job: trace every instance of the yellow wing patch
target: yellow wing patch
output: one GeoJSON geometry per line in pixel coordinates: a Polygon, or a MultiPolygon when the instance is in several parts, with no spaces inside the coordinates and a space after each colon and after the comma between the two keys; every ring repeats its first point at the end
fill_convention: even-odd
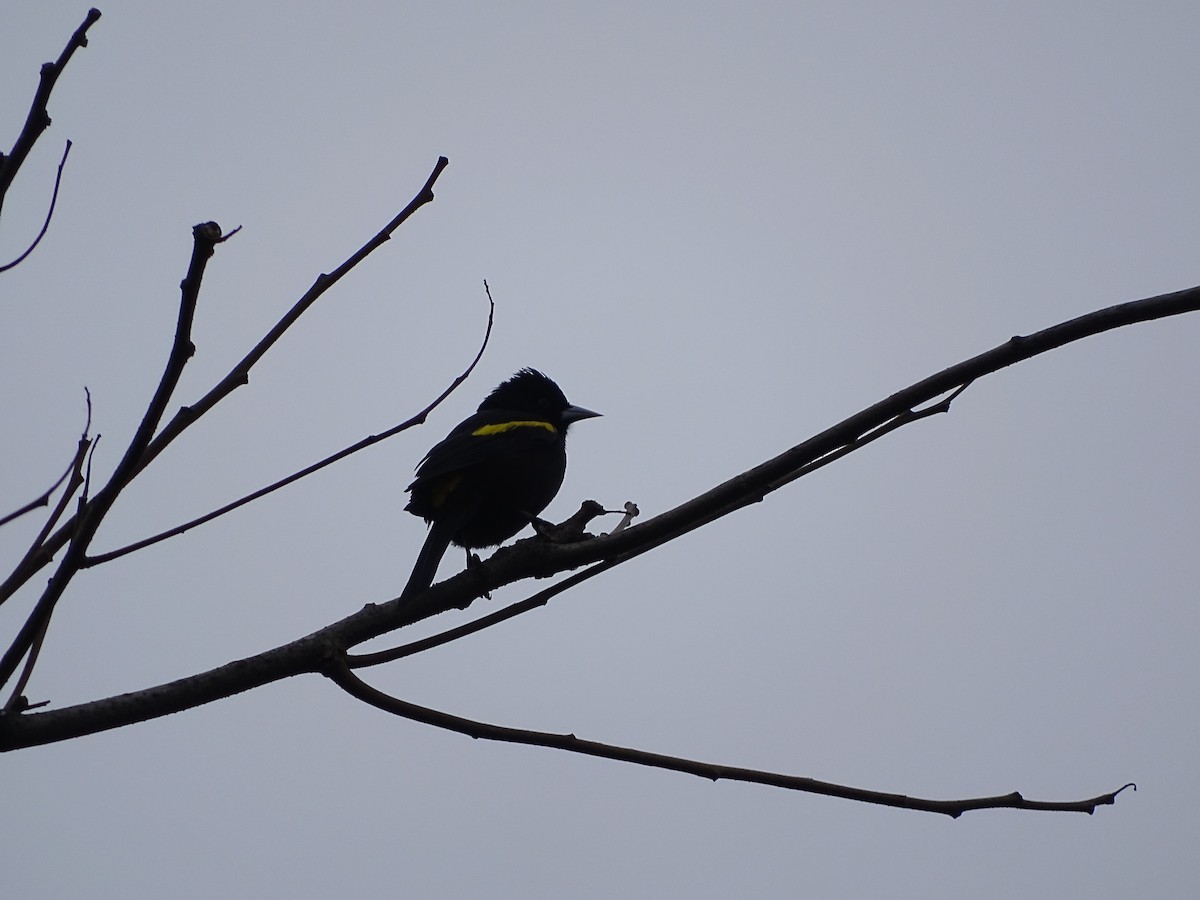
{"type": "Polygon", "coordinates": [[[471,432],[472,436],[488,436],[502,433],[519,428],[531,427],[544,429],[552,433],[557,433],[555,428],[550,422],[534,420],[520,420],[501,423],[485,425],[471,432]]]}
{"type": "Polygon", "coordinates": [[[438,509],[444,504],[452,492],[456,489],[463,479],[463,475],[459,474],[442,479],[436,483],[430,501],[430,503],[433,509],[438,509]]]}

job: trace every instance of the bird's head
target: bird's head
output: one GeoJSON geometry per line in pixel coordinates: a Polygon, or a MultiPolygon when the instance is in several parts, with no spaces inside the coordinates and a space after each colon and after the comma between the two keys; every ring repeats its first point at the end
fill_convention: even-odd
{"type": "Polygon", "coordinates": [[[479,411],[500,410],[540,417],[554,425],[564,434],[571,423],[601,414],[582,407],[571,405],[558,385],[545,374],[530,368],[524,368],[496,387],[479,406],[479,411]]]}

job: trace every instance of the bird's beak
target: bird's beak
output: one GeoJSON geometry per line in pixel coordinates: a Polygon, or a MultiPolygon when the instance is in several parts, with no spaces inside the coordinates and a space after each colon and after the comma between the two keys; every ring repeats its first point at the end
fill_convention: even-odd
{"type": "Polygon", "coordinates": [[[602,416],[600,413],[578,406],[570,406],[563,411],[560,418],[564,425],[568,425],[572,423],[583,419],[602,416]]]}

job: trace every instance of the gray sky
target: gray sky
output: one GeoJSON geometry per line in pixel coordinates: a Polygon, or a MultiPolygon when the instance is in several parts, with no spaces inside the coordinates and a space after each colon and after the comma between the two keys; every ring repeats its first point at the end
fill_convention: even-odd
{"type": "MultiPolygon", "coordinates": [[[[314,279],[359,246],[412,197],[442,153],[451,158],[433,203],[314,308],[224,405],[134,484],[96,538],[105,551],[197,515],[412,414],[467,364],[483,331],[486,277],[498,302],[495,338],[476,374],[430,423],[210,526],[80,576],[59,609],[29,695],[61,706],[167,681],[279,644],[398,593],[425,532],[401,507],[413,465],[502,378],[528,364],[553,374],[572,401],[607,414],[572,429],[568,480],[549,514],[564,517],[586,496],[656,514],[922,377],[1007,339],[1104,306],[1196,284],[1198,8],[1193,4],[602,4],[109,3],[53,95],[53,124],[10,193],[0,237],[5,261],[37,230],[65,138],[75,141],[53,227],[34,258],[0,279],[4,393],[0,509],[16,507],[54,479],[71,455],[92,390],[100,474],[110,472],[162,371],[195,222],[244,227],[210,263],[179,402],[193,401],[230,367],[314,279]]],[[[954,820],[464,738],[387,717],[312,676],[124,730],[4,756],[1,825],[6,897],[410,896],[415,897],[1192,897],[1200,877],[1196,585],[1197,316],[1112,332],[986,378],[944,415],[903,430],[790,488],[498,629],[368,674],[373,683],[406,699],[469,717],[901,793],[947,798],[1019,791],[1035,799],[1076,799],[1139,783],[1095,816],[983,811],[954,820]]],[[[87,5],[9,3],[0,8],[0,146],[16,137],[43,61],[56,57],[87,5]]],[[[0,530],[0,558],[10,561],[37,528],[37,518],[0,530]]],[[[6,634],[28,608],[37,586],[0,610],[6,634]]],[[[478,605],[487,611],[532,592],[520,584],[478,605]]]]}

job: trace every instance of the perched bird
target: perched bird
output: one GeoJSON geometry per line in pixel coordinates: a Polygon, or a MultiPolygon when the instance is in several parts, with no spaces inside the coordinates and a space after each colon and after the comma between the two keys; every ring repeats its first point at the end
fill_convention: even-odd
{"type": "Polygon", "coordinates": [[[532,522],[556,495],[564,479],[566,464],[566,434],[571,423],[601,414],[570,404],[556,383],[540,372],[526,367],[498,386],[483,400],[476,413],[459,424],[422,459],[407,490],[412,496],[405,510],[426,520],[431,527],[400,599],[404,602],[430,586],[443,555],[451,542],[468,550],[498,545],[532,522]]]}

